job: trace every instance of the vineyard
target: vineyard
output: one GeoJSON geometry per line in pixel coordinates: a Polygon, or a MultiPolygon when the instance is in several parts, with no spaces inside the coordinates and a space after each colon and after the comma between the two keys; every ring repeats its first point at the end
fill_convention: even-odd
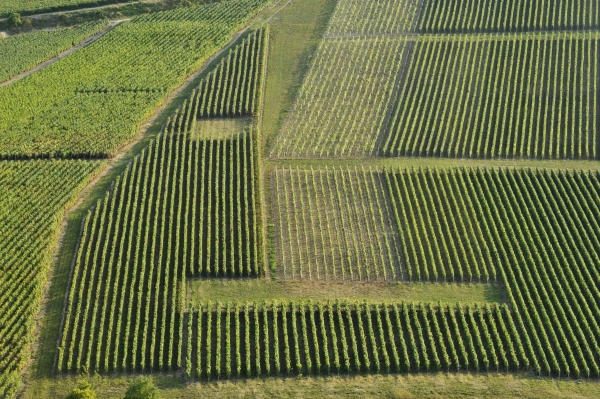
{"type": "MultiPolygon", "coordinates": [[[[596,386],[600,377],[600,256],[599,75],[600,6],[590,0],[322,0],[225,0],[195,5],[173,3],[171,11],[147,12],[116,24],[100,38],[25,78],[0,87],[0,399],[64,397],[81,377],[98,385],[98,397],[122,397],[123,383],[144,374],[172,397],[254,396],[285,397],[369,396],[361,386],[377,385],[378,396],[411,397],[434,395],[438,386],[462,386],[444,396],[518,396],[512,386],[523,381],[551,386],[559,398],[568,384],[596,386]],[[487,385],[502,376],[515,378],[496,392],[487,385]],[[336,380],[355,391],[334,391],[336,380]],[[476,388],[462,390],[466,379],[476,381],[476,388]],[[277,389],[260,390],[272,380],[277,389]]],[[[25,71],[108,26],[100,16],[99,21],[0,40],[0,49],[16,61],[0,60],[0,81],[25,71]]],[[[43,0],[37,9],[68,6],[69,0],[43,0]]],[[[0,14],[20,4],[9,1],[0,8],[0,14]]],[[[564,397],[585,397],[572,390],[564,397]]]]}
{"type": "Polygon", "coordinates": [[[541,31],[598,29],[600,25],[600,7],[596,2],[589,0],[510,0],[500,1],[488,0],[476,1],[454,0],[394,0],[374,1],[344,0],[338,2],[325,36],[330,37],[441,33],[480,33],[503,32],[532,32],[541,31]]]}
{"type": "Polygon", "coordinates": [[[195,379],[216,379],[236,377],[255,377],[267,375],[325,375],[333,373],[365,372],[382,373],[445,371],[502,371],[526,369],[529,363],[514,323],[512,314],[505,305],[468,306],[428,305],[410,303],[390,304],[373,304],[366,302],[308,302],[277,303],[209,303],[190,305],[186,320],[188,332],[182,353],[186,376],[195,379]]]}
{"type": "Polygon", "coordinates": [[[293,279],[347,281],[394,281],[402,279],[399,239],[397,232],[392,226],[393,212],[388,198],[386,182],[379,172],[360,170],[312,170],[276,169],[271,176],[271,198],[276,199],[273,203],[273,219],[276,223],[275,243],[280,249],[278,254],[279,276],[282,280],[293,279]]]}
{"type": "Polygon", "coordinates": [[[426,156],[504,158],[509,157],[575,159],[596,159],[598,147],[598,34],[537,35],[515,39],[482,37],[476,40],[425,40],[415,42],[410,64],[406,70],[391,121],[390,133],[383,146],[382,153],[392,156],[426,156]]]}
{"type": "Polygon", "coordinates": [[[219,49],[258,12],[270,3],[263,0],[236,0],[200,6],[185,14],[178,10],[144,15],[123,23],[92,44],[27,78],[0,89],[0,102],[6,105],[0,111],[0,157],[7,158],[63,156],[67,157],[112,156],[122,145],[134,138],[141,124],[165,98],[169,92],[177,87],[219,49]]]}
{"type": "Polygon", "coordinates": [[[72,27],[46,31],[39,31],[10,37],[0,41],[0,53],[4,54],[0,62],[0,82],[3,82],[18,74],[28,70],[34,67],[38,64],[57,55],[61,52],[68,49],[84,40],[86,38],[98,33],[106,27],[106,21],[98,21],[72,27]]]}
{"type": "Polygon", "coordinates": [[[0,397],[11,397],[19,383],[19,372],[29,358],[31,343],[34,339],[34,319],[39,311],[43,287],[46,281],[51,258],[62,216],[78,193],[99,169],[101,164],[95,161],[25,161],[21,162],[0,162],[0,248],[0,285],[2,289],[0,293],[0,397]],[[61,186],[61,191],[54,190],[57,185],[61,186]],[[54,191],[54,195],[47,194],[54,191]]]}
{"type": "Polygon", "coordinates": [[[13,13],[21,13],[30,14],[35,13],[50,12],[59,10],[83,8],[88,6],[91,7],[105,4],[118,3],[122,1],[116,0],[3,0],[0,6],[0,16],[4,16],[13,13]]]}
{"type": "Polygon", "coordinates": [[[600,293],[598,289],[600,247],[597,220],[600,210],[600,176],[596,173],[537,170],[477,169],[364,171],[326,170],[277,170],[272,178],[283,187],[276,190],[284,195],[292,190],[300,197],[297,201],[278,198],[279,214],[272,215],[281,225],[279,252],[284,278],[330,278],[335,271],[342,279],[403,278],[409,281],[477,281],[502,284],[514,312],[533,370],[542,374],[583,376],[598,375],[600,293]],[[395,248],[403,249],[398,255],[398,270],[395,275],[379,265],[394,264],[397,258],[383,259],[384,254],[395,248]],[[323,187],[335,187],[336,193],[353,193],[353,203],[324,193],[323,187]],[[385,240],[392,234],[376,233],[375,226],[395,231],[400,235],[391,244],[385,240]],[[328,209],[342,208],[345,201],[346,210],[340,217],[328,209]],[[293,275],[285,266],[299,263],[293,275]],[[343,237],[355,237],[355,241],[336,236],[341,231],[349,233],[343,237]],[[360,267],[352,273],[352,263],[364,267],[360,278],[360,267]],[[317,273],[325,264],[334,271],[317,273]],[[380,193],[379,199],[362,186],[380,193]],[[357,225],[364,231],[351,232],[357,225]],[[364,256],[362,262],[359,256],[361,245],[364,256]],[[331,248],[326,255],[322,248],[331,248]],[[323,214],[333,216],[329,221],[323,214]]]}
{"type": "Polygon", "coordinates": [[[407,42],[383,37],[371,40],[357,39],[335,39],[322,41],[315,55],[313,62],[295,102],[271,152],[271,156],[281,158],[326,157],[344,157],[369,155],[378,141],[379,132],[382,130],[387,110],[393,98],[393,89],[403,62],[403,55],[407,46],[407,42]]]}
{"type": "Polygon", "coordinates": [[[194,133],[206,114],[203,109],[216,110],[209,115],[225,116],[244,109],[252,113],[264,62],[267,27],[251,34],[223,60],[165,125],[163,133],[141,153],[115,183],[112,189],[86,216],[76,257],[74,273],[67,301],[67,307],[57,364],[59,370],[95,370],[99,371],[164,370],[180,367],[186,277],[256,277],[262,274],[257,216],[257,190],[255,184],[255,135],[250,125],[233,137],[204,139],[194,133]],[[249,82],[242,94],[232,92],[228,77],[249,82]],[[214,85],[215,75],[219,75],[218,84],[214,85]]]}

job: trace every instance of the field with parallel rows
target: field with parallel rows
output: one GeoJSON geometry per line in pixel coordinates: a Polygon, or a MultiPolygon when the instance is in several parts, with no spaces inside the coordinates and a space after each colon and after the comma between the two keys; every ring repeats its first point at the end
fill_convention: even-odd
{"type": "Polygon", "coordinates": [[[280,248],[278,255],[278,274],[282,280],[293,279],[347,281],[396,281],[402,279],[399,238],[392,224],[394,216],[388,196],[387,185],[381,173],[374,171],[340,169],[322,170],[276,169],[271,175],[271,198],[275,199],[272,211],[275,228],[275,245],[280,248]]]}
{"type": "Polygon", "coordinates": [[[16,13],[35,14],[60,10],[67,10],[88,7],[92,7],[105,4],[118,3],[122,1],[116,0],[4,0],[0,5],[0,16],[4,16],[16,13]]]}
{"type": "Polygon", "coordinates": [[[0,397],[9,397],[13,395],[18,384],[20,370],[29,360],[30,346],[34,339],[35,317],[39,311],[52,255],[52,247],[55,243],[63,214],[73,201],[77,194],[100,168],[101,163],[97,161],[57,161],[36,161],[0,162],[0,256],[0,355],[0,397]],[[63,188],[54,195],[48,195],[58,184],[63,188]]]}
{"type": "MultiPolygon", "coordinates": [[[[255,184],[255,139],[251,126],[232,136],[221,138],[205,138],[195,132],[202,122],[203,109],[215,109],[213,115],[226,116],[229,108],[240,109],[245,103],[245,96],[233,96],[227,79],[220,78],[216,87],[203,81],[166,124],[163,133],[138,156],[101,201],[88,214],[82,227],[82,234],[76,256],[57,363],[59,370],[95,370],[99,371],[162,370],[180,367],[180,357],[183,303],[185,296],[185,282],[187,277],[256,277],[262,274],[259,256],[259,238],[257,216],[257,194],[255,184]]],[[[262,29],[234,49],[214,70],[221,71],[230,67],[232,58],[242,50],[246,56],[238,71],[252,82],[244,92],[246,98],[255,99],[264,61],[260,56],[268,29],[262,29]],[[249,43],[257,43],[249,52],[249,43]]],[[[238,77],[233,67],[226,76],[238,77]]],[[[214,73],[205,78],[211,83],[214,78],[214,73]]]]}
{"type": "Polygon", "coordinates": [[[308,279],[331,278],[334,269],[342,279],[354,280],[361,269],[353,270],[346,265],[351,262],[362,266],[362,279],[403,278],[409,281],[477,281],[502,284],[522,330],[534,369],[545,374],[598,375],[599,293],[598,288],[600,247],[597,220],[600,210],[600,177],[597,173],[510,169],[451,169],[447,170],[403,169],[387,171],[314,170],[276,171],[272,177],[283,186],[278,192],[294,191],[295,201],[278,197],[279,213],[272,218],[282,224],[278,252],[283,265],[300,264],[306,270],[301,275],[297,266],[294,275],[283,266],[284,278],[308,279]],[[323,186],[312,182],[314,177],[330,183],[324,187],[335,187],[337,192],[354,193],[352,203],[324,195],[323,186]],[[398,270],[394,276],[381,265],[396,263],[396,258],[383,259],[389,248],[400,248],[398,270]],[[335,215],[329,223],[324,215],[345,203],[348,207],[342,217],[335,215]],[[340,231],[355,239],[354,243],[337,238],[340,231]],[[400,237],[390,240],[383,229],[394,232],[400,237]],[[325,264],[331,272],[317,273],[325,264]],[[358,256],[362,245],[364,259],[358,256]],[[359,233],[352,232],[351,228],[360,228],[359,233]],[[331,248],[327,253],[320,248],[331,248]]]}
{"type": "Polygon", "coordinates": [[[186,276],[255,276],[259,274],[252,165],[251,134],[243,131],[236,139],[201,141],[189,140],[185,134],[172,130],[173,125],[140,155],[116,183],[112,191],[89,212],[84,224],[70,290],[58,364],[63,370],[162,370],[176,366],[177,355],[171,352],[178,344],[183,293],[186,276]]]}
{"type": "Polygon", "coordinates": [[[457,304],[452,306],[439,304],[435,306],[410,303],[379,303],[338,301],[334,302],[276,302],[270,303],[207,303],[190,305],[186,320],[188,332],[183,350],[186,375],[194,379],[212,379],[274,375],[324,375],[343,372],[368,372],[379,373],[453,371],[502,371],[526,369],[529,363],[510,311],[505,305],[487,305],[483,307],[457,304]]]}
{"type": "Polygon", "coordinates": [[[477,40],[440,40],[415,42],[411,62],[402,77],[404,84],[398,92],[397,105],[391,120],[390,132],[382,149],[383,154],[393,156],[423,156],[504,158],[511,157],[577,159],[596,159],[598,150],[598,35],[594,34],[540,35],[510,39],[499,37],[483,37],[477,40]]]}
{"type": "Polygon", "coordinates": [[[397,78],[403,64],[403,55],[406,50],[407,42],[383,37],[371,40],[357,39],[334,39],[322,41],[317,50],[309,71],[271,152],[272,157],[284,158],[365,156],[372,153],[380,133],[383,129],[386,113],[393,98],[397,78]]]}
{"type": "Polygon", "coordinates": [[[565,0],[561,1],[543,0],[510,0],[500,1],[488,0],[476,1],[454,0],[394,0],[372,1],[349,0],[338,2],[324,37],[443,33],[528,32],[562,30],[576,30],[597,29],[600,25],[600,7],[596,2],[589,0],[565,0]]]}
{"type": "MultiPolygon", "coordinates": [[[[155,382],[163,397],[494,397],[595,397],[600,389],[600,260],[599,72],[600,6],[591,0],[288,0],[160,1],[76,15],[99,20],[82,26],[0,40],[19,59],[7,73],[9,77],[107,25],[102,15],[120,19],[103,35],[56,62],[0,88],[0,368],[0,399],[18,396],[39,399],[66,397],[81,381],[90,381],[99,398],[122,397],[133,380],[155,382]],[[19,56],[18,46],[2,40],[21,40],[34,49],[19,56]],[[61,40],[37,45],[43,35],[61,40]],[[51,157],[88,160],[30,160],[51,157]]],[[[69,17],[52,16],[48,21],[66,21],[69,17]]]]}

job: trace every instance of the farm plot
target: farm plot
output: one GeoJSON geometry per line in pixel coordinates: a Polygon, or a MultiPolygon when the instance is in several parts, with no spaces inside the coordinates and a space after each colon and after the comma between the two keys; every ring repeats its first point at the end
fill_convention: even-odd
{"type": "Polygon", "coordinates": [[[42,30],[10,37],[0,41],[0,52],[3,56],[0,60],[0,82],[3,82],[18,74],[31,69],[42,62],[55,56],[81,42],[86,38],[94,35],[106,27],[108,21],[98,21],[70,27],[51,30],[42,30]]]}
{"type": "Polygon", "coordinates": [[[77,194],[100,168],[102,162],[92,161],[15,161],[13,162],[0,162],[0,244],[0,325],[0,397],[11,397],[19,386],[21,370],[29,360],[30,346],[34,338],[35,318],[38,312],[43,293],[43,287],[46,282],[52,254],[51,249],[56,240],[60,224],[65,211],[77,194]],[[55,190],[58,185],[61,189],[55,190]]]}
{"type": "Polygon", "coordinates": [[[543,0],[510,0],[502,1],[486,0],[476,1],[454,0],[339,0],[324,37],[390,35],[444,33],[530,32],[535,31],[596,29],[600,26],[600,7],[596,2],[589,0],[563,0],[559,1],[543,0]]]}
{"type": "Polygon", "coordinates": [[[190,305],[186,320],[188,331],[185,352],[185,369],[187,376],[196,379],[243,377],[289,374],[315,375],[345,372],[372,372],[377,373],[475,370],[480,371],[526,369],[529,363],[513,321],[513,316],[505,305],[487,305],[483,307],[412,304],[373,304],[366,302],[289,302],[275,303],[226,303],[190,305]]]}
{"type": "Polygon", "coordinates": [[[304,280],[381,281],[393,281],[401,279],[399,240],[395,228],[384,177],[381,173],[369,170],[332,169],[328,170],[276,169],[271,175],[272,222],[275,226],[278,267],[278,274],[281,279],[304,280]]]}
{"type": "Polygon", "coordinates": [[[256,200],[253,175],[252,135],[247,131],[232,139],[199,141],[187,139],[187,122],[183,113],[176,116],[165,132],[141,154],[115,184],[113,190],[89,212],[84,224],[69,295],[58,363],[59,370],[165,370],[179,364],[177,349],[180,345],[182,303],[186,276],[255,276],[260,273],[257,250],[256,200]]]}
{"type": "Polygon", "coordinates": [[[319,46],[312,64],[289,115],[278,136],[271,152],[271,156],[281,158],[306,157],[343,157],[368,155],[372,153],[383,125],[388,106],[393,97],[393,91],[402,63],[406,42],[401,40],[386,38],[375,38],[371,39],[337,39],[323,40],[319,46]]]}
{"type": "Polygon", "coordinates": [[[265,63],[266,52],[268,45],[269,30],[268,26],[251,33],[240,45],[236,46],[220,64],[202,81],[198,90],[199,104],[197,111],[197,117],[201,118],[210,117],[230,117],[249,116],[255,114],[260,100],[257,89],[265,63]]]}
{"type": "Polygon", "coordinates": [[[399,92],[389,134],[383,147],[383,154],[390,156],[429,156],[452,157],[509,158],[598,159],[598,34],[578,34],[537,35],[509,38],[484,36],[470,40],[416,40],[407,76],[399,92]]]}
{"type": "Polygon", "coordinates": [[[116,0],[3,0],[0,6],[0,16],[5,16],[14,13],[24,13],[29,14],[36,13],[49,12],[62,9],[73,9],[82,8],[88,6],[94,6],[101,4],[117,3],[122,1],[116,0]]]}
{"type": "Polygon", "coordinates": [[[207,58],[228,42],[233,34],[244,26],[249,19],[269,3],[264,0],[236,0],[199,6],[195,8],[144,15],[120,25],[92,44],[27,78],[0,89],[0,102],[4,105],[0,111],[0,154],[1,158],[52,156],[82,157],[87,156],[111,156],[137,132],[140,124],[161,103],[168,93],[182,83],[185,77],[197,70],[207,58]]]}
{"type": "Polygon", "coordinates": [[[417,24],[418,33],[459,32],[465,33],[486,32],[569,30],[596,29],[600,26],[600,6],[597,2],[589,0],[509,0],[501,1],[489,0],[475,1],[453,0],[424,0],[417,24]]]}
{"type": "MultiPolygon", "coordinates": [[[[246,125],[236,132],[226,131],[222,136],[212,130],[215,120],[197,119],[215,98],[223,107],[214,109],[217,116],[226,116],[227,104],[239,109],[243,96],[228,96],[229,80],[221,78],[215,83],[209,75],[210,85],[203,81],[163,127],[163,133],[142,152],[114,184],[113,189],[88,212],[75,258],[73,279],[70,284],[57,364],[59,371],[95,370],[99,372],[137,370],[169,370],[180,367],[183,329],[182,312],[187,277],[255,277],[261,274],[257,212],[258,191],[256,187],[256,146],[252,128],[246,125]]],[[[224,76],[246,76],[254,82],[245,91],[249,103],[254,104],[265,63],[257,54],[261,54],[269,30],[263,29],[246,40],[216,67],[221,72],[241,50],[239,73],[224,76]],[[253,41],[257,43],[254,51],[245,51],[253,41]],[[257,63],[242,61],[242,57],[257,63]]],[[[237,126],[241,118],[227,126],[237,126]]]]}
{"type": "Polygon", "coordinates": [[[406,253],[406,277],[411,280],[499,280],[505,289],[524,340],[533,370],[546,375],[599,376],[600,296],[597,282],[600,275],[600,238],[597,219],[600,214],[600,176],[595,172],[570,172],[543,170],[450,169],[441,171],[421,170],[397,170],[388,174],[391,195],[400,230],[402,246],[406,253]]]}
{"type": "Polygon", "coordinates": [[[339,0],[323,37],[364,36],[388,35],[413,32],[414,22],[427,0],[370,0],[366,1],[358,0],[339,0]]]}

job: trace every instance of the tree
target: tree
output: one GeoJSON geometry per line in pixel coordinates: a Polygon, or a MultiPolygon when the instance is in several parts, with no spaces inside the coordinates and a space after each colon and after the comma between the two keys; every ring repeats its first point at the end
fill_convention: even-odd
{"type": "Polygon", "coordinates": [[[159,394],[158,390],[150,378],[146,377],[140,377],[133,381],[126,393],[124,399],[159,399],[159,394]]]}
{"type": "Polygon", "coordinates": [[[92,388],[90,383],[86,381],[81,381],[77,388],[73,389],[66,399],[96,399],[96,392],[92,388]]]}

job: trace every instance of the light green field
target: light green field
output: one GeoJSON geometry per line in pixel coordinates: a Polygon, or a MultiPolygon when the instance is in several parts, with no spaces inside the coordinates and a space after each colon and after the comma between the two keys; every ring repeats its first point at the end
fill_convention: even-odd
{"type": "Polygon", "coordinates": [[[262,135],[265,141],[262,149],[269,149],[271,143],[285,119],[287,112],[291,106],[302,83],[304,75],[308,69],[313,55],[327,26],[331,14],[336,4],[336,0],[294,0],[271,20],[271,31],[262,125],[262,135]]]}
{"type": "Polygon", "coordinates": [[[244,130],[244,129],[249,127],[252,121],[252,118],[217,118],[213,119],[197,120],[195,130],[190,138],[194,140],[225,140],[238,137],[244,130]]]}
{"type": "Polygon", "coordinates": [[[373,302],[398,302],[402,301],[430,303],[445,302],[451,303],[460,302],[468,303],[503,302],[501,289],[496,285],[482,284],[391,283],[336,283],[314,282],[280,282],[260,280],[245,280],[241,281],[231,280],[190,280],[188,284],[188,300],[193,301],[237,301],[241,302],[250,301],[263,301],[280,300],[293,301],[310,299],[323,301],[339,299],[366,300],[373,302]]]}

